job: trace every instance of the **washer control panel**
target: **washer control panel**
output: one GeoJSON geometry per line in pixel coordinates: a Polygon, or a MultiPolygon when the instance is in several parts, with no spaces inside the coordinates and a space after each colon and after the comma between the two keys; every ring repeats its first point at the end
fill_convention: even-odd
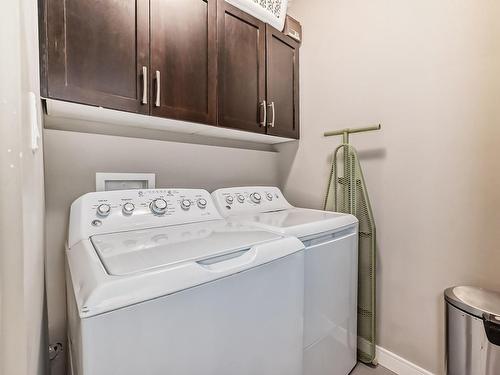
{"type": "Polygon", "coordinates": [[[235,188],[226,188],[217,190],[212,193],[212,197],[221,215],[225,217],[236,215],[277,211],[292,208],[283,195],[279,188],[275,187],[237,187],[235,188]]]}
{"type": "Polygon", "coordinates": [[[69,247],[82,239],[91,237],[92,235],[125,231],[213,220],[222,218],[214,204],[211,196],[206,190],[198,189],[152,189],[148,190],[131,190],[98,192],[88,193],[78,199],[71,205],[69,243],[69,247]]]}

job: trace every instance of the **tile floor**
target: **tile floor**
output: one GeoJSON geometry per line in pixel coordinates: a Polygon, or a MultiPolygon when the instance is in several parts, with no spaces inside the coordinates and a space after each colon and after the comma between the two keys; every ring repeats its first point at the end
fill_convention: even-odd
{"type": "Polygon", "coordinates": [[[374,368],[362,364],[358,364],[354,370],[352,371],[350,375],[397,375],[397,374],[379,365],[378,367],[374,368]]]}

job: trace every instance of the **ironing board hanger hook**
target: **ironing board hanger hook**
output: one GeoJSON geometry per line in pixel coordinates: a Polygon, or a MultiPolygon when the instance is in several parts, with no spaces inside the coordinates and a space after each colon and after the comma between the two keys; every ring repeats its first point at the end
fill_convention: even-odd
{"type": "Polygon", "coordinates": [[[324,137],[336,136],[341,135],[343,136],[343,143],[348,145],[349,141],[349,135],[351,134],[365,132],[372,131],[376,131],[381,129],[381,124],[376,125],[368,127],[360,128],[349,128],[333,131],[329,131],[324,133],[324,137]]]}

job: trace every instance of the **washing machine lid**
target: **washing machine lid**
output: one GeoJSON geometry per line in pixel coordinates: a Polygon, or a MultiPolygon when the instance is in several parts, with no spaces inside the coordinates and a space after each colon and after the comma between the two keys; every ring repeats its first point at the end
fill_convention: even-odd
{"type": "Polygon", "coordinates": [[[279,235],[235,223],[227,223],[223,220],[198,224],[190,224],[175,226],[92,236],[91,241],[104,267],[109,275],[123,276],[165,267],[169,267],[185,262],[199,261],[247,249],[257,244],[282,238],[279,235]]]}
{"type": "Polygon", "coordinates": [[[483,319],[483,314],[491,314],[500,317],[500,293],[486,290],[481,288],[466,286],[451,287],[445,291],[445,299],[452,305],[470,314],[483,319]]]}
{"type": "Polygon", "coordinates": [[[84,240],[67,249],[66,256],[68,271],[69,292],[73,294],[79,315],[82,319],[88,318],[172,294],[217,280],[244,272],[302,251],[304,247],[303,243],[295,237],[274,234],[236,223],[227,223],[224,219],[216,221],[104,235],[97,235],[90,239],[84,240]]]}
{"type": "Polygon", "coordinates": [[[233,217],[238,221],[255,225],[264,229],[287,235],[292,235],[301,238],[321,233],[330,232],[358,222],[354,216],[346,214],[311,209],[297,208],[292,208],[284,210],[247,215],[233,217]]]}

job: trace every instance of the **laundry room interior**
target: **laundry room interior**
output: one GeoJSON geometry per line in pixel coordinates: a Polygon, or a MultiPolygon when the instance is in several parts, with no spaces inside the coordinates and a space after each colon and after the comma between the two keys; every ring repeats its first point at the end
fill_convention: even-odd
{"type": "Polygon", "coordinates": [[[500,30],[498,1],[234,0],[24,0],[4,3],[0,19],[0,143],[1,147],[0,296],[0,375],[351,375],[500,375],[500,30]]]}

